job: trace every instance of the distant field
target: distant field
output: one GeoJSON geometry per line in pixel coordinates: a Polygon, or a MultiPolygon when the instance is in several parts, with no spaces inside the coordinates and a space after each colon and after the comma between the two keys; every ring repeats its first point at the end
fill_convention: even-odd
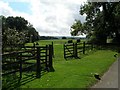
{"type": "MultiPolygon", "coordinates": [[[[103,75],[103,74],[116,59],[114,56],[114,55],[116,52],[108,50],[97,50],[93,51],[87,55],[85,55],[80,59],[70,59],[66,61],[63,57],[63,44],[68,40],[41,40],[37,42],[41,45],[51,44],[52,41],[53,41],[54,45],[54,49],[55,57],[53,59],[53,66],[55,70],[55,72],[50,72],[44,75],[39,79],[36,79],[26,84],[21,86],[21,88],[87,88],[94,84],[94,83],[98,81],[93,77],[94,72],[95,73],[99,73],[97,74],[103,75]]],[[[30,43],[26,45],[32,45],[30,43]]],[[[82,57],[82,54],[81,55],[82,57]]]]}
{"type": "MultiPolygon", "coordinates": [[[[36,41],[40,44],[38,45],[45,45],[53,43],[52,42],[56,45],[60,45],[59,44],[61,45],[65,43],[69,40],[71,40],[73,39],[56,39],[54,40],[42,40],[36,41]]],[[[25,45],[34,45],[32,43],[28,43],[25,45]]],[[[85,39],[81,39],[81,42],[85,41],[85,39]]],[[[74,38],[73,41],[73,42],[77,42],[76,41],[74,38]]]]}

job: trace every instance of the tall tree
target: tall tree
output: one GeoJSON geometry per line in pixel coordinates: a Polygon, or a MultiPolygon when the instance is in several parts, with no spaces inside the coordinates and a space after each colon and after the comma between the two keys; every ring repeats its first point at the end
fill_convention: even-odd
{"type": "Polygon", "coordinates": [[[2,35],[3,47],[6,47],[7,45],[11,46],[9,45],[25,44],[27,42],[29,42],[31,37],[28,35],[33,35],[32,40],[33,42],[39,39],[39,37],[38,39],[39,35],[38,33],[32,25],[30,27],[30,24],[28,24],[28,21],[21,17],[15,17],[11,16],[6,18],[7,17],[1,16],[0,16],[2,19],[2,35]]]}
{"type": "Polygon", "coordinates": [[[86,14],[87,16],[86,15],[86,20],[85,24],[84,24],[86,28],[83,29],[86,31],[87,31],[89,37],[92,37],[93,40],[98,43],[106,43],[107,37],[110,36],[114,36],[114,39],[118,42],[120,42],[120,26],[119,24],[120,20],[120,16],[119,12],[120,8],[120,2],[89,2],[83,6],[81,6],[80,11],[80,13],[81,15],[86,14]]]}
{"type": "Polygon", "coordinates": [[[17,17],[9,16],[8,18],[7,16],[6,22],[7,26],[11,29],[15,29],[19,31],[25,30],[27,27],[28,21],[21,17],[17,17]]]}

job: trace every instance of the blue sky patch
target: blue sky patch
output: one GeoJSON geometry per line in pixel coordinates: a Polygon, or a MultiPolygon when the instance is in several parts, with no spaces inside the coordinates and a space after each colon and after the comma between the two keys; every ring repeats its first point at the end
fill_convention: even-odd
{"type": "Polygon", "coordinates": [[[30,5],[29,3],[19,2],[9,2],[9,5],[13,10],[26,13],[31,14],[30,5]]]}

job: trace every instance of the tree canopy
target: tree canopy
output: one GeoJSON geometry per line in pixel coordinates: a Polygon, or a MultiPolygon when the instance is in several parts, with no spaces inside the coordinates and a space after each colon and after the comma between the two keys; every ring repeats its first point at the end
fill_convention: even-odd
{"type": "Polygon", "coordinates": [[[27,27],[28,21],[21,17],[15,17],[11,16],[6,18],[6,22],[7,26],[11,29],[15,29],[19,31],[21,31],[27,29],[27,27]]]}
{"type": "Polygon", "coordinates": [[[80,26],[75,23],[70,27],[74,29],[73,30],[71,33],[71,35],[73,35],[72,33],[76,32],[79,33],[87,33],[87,37],[88,37],[93,41],[97,43],[106,43],[106,41],[108,37],[113,39],[114,42],[120,43],[120,2],[88,2],[88,3],[83,5],[83,6],[80,7],[80,13],[81,15],[86,14],[86,22],[85,22],[81,25],[80,26]],[[72,27],[75,26],[76,28],[74,28],[72,27]],[[76,29],[78,27],[80,28],[78,29],[76,29]]]}
{"type": "Polygon", "coordinates": [[[75,23],[70,27],[72,28],[71,31],[71,35],[74,36],[78,35],[79,33],[77,32],[81,32],[81,34],[83,30],[82,26],[83,28],[81,21],[79,20],[75,20],[75,23]]]}
{"type": "Polygon", "coordinates": [[[6,18],[7,17],[1,16],[0,17],[1,19],[2,17],[2,39],[3,47],[5,47],[7,45],[12,45],[21,44],[25,44],[26,42],[30,42],[30,40],[33,42],[39,39],[39,35],[38,33],[33,26],[34,25],[31,25],[28,21],[21,17],[16,17],[10,16],[6,18]]]}

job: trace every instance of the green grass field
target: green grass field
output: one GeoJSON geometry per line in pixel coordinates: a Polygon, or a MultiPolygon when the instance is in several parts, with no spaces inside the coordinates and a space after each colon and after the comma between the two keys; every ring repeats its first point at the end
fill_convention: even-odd
{"type": "MultiPolygon", "coordinates": [[[[54,49],[55,57],[53,59],[53,66],[55,70],[55,72],[49,72],[43,75],[41,78],[37,79],[34,80],[21,86],[21,88],[87,88],[96,83],[97,81],[93,76],[94,73],[98,73],[101,77],[103,75],[105,71],[107,71],[109,67],[116,59],[113,55],[117,53],[115,51],[107,50],[96,50],[92,51],[87,55],[82,56],[82,54],[81,53],[82,58],[80,59],[71,59],[65,60],[63,57],[63,45],[66,41],[66,40],[46,40],[42,41],[42,40],[37,42],[41,45],[51,44],[52,41],[53,41],[54,45],[54,49]]],[[[28,45],[33,45],[29,43],[28,45]]]]}

